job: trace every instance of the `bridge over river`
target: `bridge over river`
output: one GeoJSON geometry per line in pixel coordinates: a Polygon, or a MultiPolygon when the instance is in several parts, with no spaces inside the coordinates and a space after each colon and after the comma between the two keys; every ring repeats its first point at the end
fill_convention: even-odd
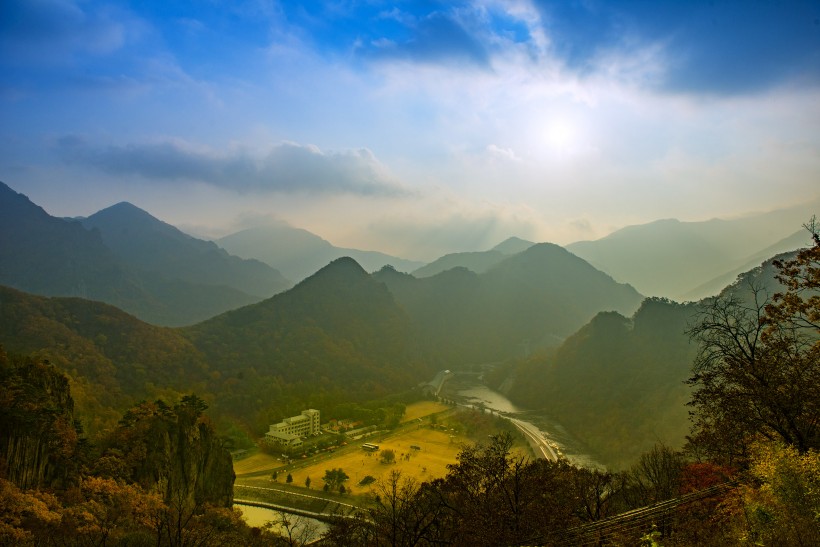
{"type": "Polygon", "coordinates": [[[331,522],[340,518],[350,518],[359,508],[355,505],[342,502],[333,498],[290,491],[284,489],[235,484],[234,489],[235,493],[234,504],[263,508],[308,517],[324,522],[331,522]]]}

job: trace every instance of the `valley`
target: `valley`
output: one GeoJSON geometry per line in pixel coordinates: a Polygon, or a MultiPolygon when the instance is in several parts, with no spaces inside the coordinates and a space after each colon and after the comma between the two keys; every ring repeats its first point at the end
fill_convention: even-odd
{"type": "MultiPolygon", "coordinates": [[[[558,481],[555,491],[583,500],[588,482],[603,513],[632,509],[672,494],[642,474],[650,458],[665,458],[677,474],[673,491],[680,493],[698,461],[688,405],[697,398],[699,345],[690,332],[714,305],[749,311],[757,296],[789,290],[783,276],[815,248],[796,250],[767,258],[711,298],[681,303],[667,298],[646,297],[561,246],[512,238],[489,250],[451,254],[409,274],[387,264],[370,273],[353,257],[337,257],[293,285],[260,260],[235,258],[212,243],[197,240],[125,203],[83,219],[56,219],[9,188],[0,188],[0,209],[7,211],[1,258],[0,347],[11,356],[7,378],[15,378],[25,361],[52,371],[67,387],[57,406],[66,409],[59,426],[67,454],[81,451],[84,464],[58,475],[37,455],[35,470],[19,455],[35,450],[14,448],[30,442],[21,424],[8,439],[5,460],[25,487],[63,486],[80,477],[134,481],[173,508],[173,493],[161,485],[189,486],[229,508],[234,498],[314,514],[343,512],[355,526],[370,526],[352,515],[365,513],[378,520],[386,492],[405,492],[408,503],[428,504],[427,495],[456,500],[496,472],[530,492],[544,481],[558,481]],[[287,454],[265,441],[267,427],[304,408],[321,408],[322,420],[354,425],[355,436],[335,436],[287,454]],[[156,472],[130,454],[150,454],[156,442],[161,454],[181,453],[202,469],[219,478],[214,491],[185,465],[156,472]],[[171,295],[197,300],[203,316],[182,321],[160,319],[161,308],[181,314],[189,305],[171,295]],[[171,429],[189,427],[191,419],[205,443],[172,440],[171,429]],[[225,301],[221,295],[238,289],[252,299],[225,301]],[[228,309],[220,311],[202,300],[214,296],[228,309]],[[617,491],[609,511],[600,492],[617,491]],[[171,293],[153,292],[151,279],[165,285],[171,293]],[[228,450],[235,455],[232,473],[226,463],[228,450]],[[64,285],[49,285],[51,275],[64,285]]],[[[711,449],[728,450],[701,421],[698,441],[711,449]]],[[[729,469],[740,455],[710,456],[709,464],[729,469]]],[[[8,416],[25,423],[13,389],[8,416]]],[[[758,304],[758,313],[774,313],[771,305],[758,304]]],[[[149,465],[158,465],[163,456],[154,454],[149,465]]],[[[342,532],[332,522],[325,533],[342,532]]]]}

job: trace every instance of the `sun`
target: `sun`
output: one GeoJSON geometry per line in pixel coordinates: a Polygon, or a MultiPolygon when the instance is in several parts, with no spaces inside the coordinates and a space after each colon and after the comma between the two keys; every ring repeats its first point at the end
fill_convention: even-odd
{"type": "Polygon", "coordinates": [[[574,125],[566,120],[554,120],[549,122],[545,131],[545,142],[548,147],[557,151],[567,151],[573,149],[577,141],[578,131],[574,125]]]}

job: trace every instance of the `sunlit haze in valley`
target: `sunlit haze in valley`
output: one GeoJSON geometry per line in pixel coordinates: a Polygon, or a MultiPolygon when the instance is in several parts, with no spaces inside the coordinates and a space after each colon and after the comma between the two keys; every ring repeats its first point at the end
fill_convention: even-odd
{"type": "Polygon", "coordinates": [[[622,226],[672,217],[690,221],[733,217],[807,202],[820,196],[820,4],[813,1],[565,1],[489,0],[440,2],[324,1],[155,2],[50,0],[0,2],[0,179],[56,216],[83,216],[125,200],[196,236],[217,237],[269,222],[282,222],[312,231],[339,246],[376,250],[427,261],[447,252],[487,249],[510,236],[562,244],[601,237],[622,226]]]}

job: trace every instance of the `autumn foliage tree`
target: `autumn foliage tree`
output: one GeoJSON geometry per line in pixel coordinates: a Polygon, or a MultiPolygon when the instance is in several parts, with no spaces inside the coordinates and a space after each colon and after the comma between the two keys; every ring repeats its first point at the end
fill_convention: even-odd
{"type": "Polygon", "coordinates": [[[726,463],[745,460],[751,442],[758,437],[792,446],[801,452],[820,447],[820,314],[820,237],[814,218],[806,227],[812,234],[813,246],[799,251],[793,259],[775,261],[777,278],[785,289],[770,298],[762,287],[751,284],[744,293],[737,290],[728,292],[712,300],[702,308],[697,322],[689,331],[692,338],[699,343],[699,351],[690,383],[695,389],[692,400],[695,434],[692,444],[726,463]]]}

